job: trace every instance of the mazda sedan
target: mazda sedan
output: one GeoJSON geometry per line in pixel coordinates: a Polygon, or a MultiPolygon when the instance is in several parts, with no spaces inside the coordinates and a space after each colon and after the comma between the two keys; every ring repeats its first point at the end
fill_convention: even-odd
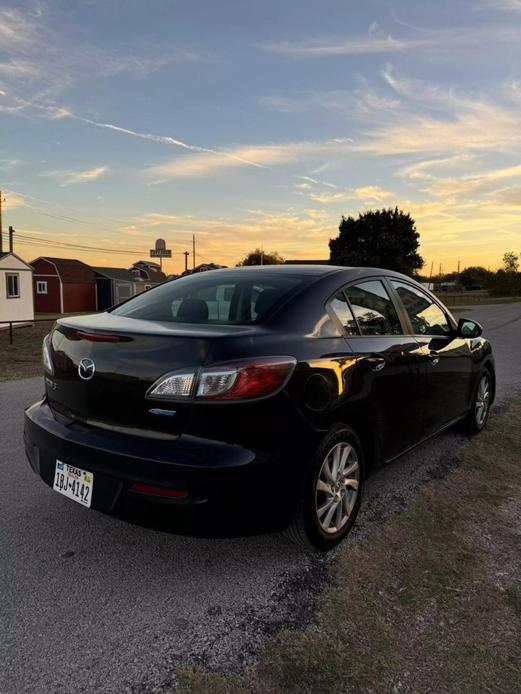
{"type": "Polygon", "coordinates": [[[322,549],[331,548],[350,531],[359,509],[366,477],[374,466],[388,462],[459,421],[473,434],[485,426],[496,387],[492,350],[476,321],[454,318],[438,299],[409,277],[381,269],[322,266],[266,266],[218,270],[193,275],[155,287],[102,314],[61,318],[44,341],[45,396],[25,412],[25,447],[32,468],[55,491],[86,507],[112,513],[133,500],[146,506],[161,503],[169,516],[205,513],[210,524],[222,516],[232,520],[232,531],[241,534],[247,521],[255,517],[268,527],[286,527],[294,540],[322,549]]]}

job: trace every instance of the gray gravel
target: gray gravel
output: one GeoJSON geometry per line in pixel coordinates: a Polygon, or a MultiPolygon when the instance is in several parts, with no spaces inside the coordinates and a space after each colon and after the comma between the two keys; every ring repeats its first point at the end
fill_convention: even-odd
{"type": "MultiPolygon", "coordinates": [[[[1,605],[0,618],[0,694],[94,692],[98,693],[151,692],[175,682],[175,664],[189,660],[224,669],[238,668],[252,660],[266,636],[284,625],[303,625],[312,617],[315,597],[326,579],[328,559],[304,556],[279,535],[226,540],[186,538],[136,527],[85,509],[52,492],[33,474],[25,460],[22,445],[22,408],[37,399],[42,389],[40,378],[0,384],[1,487],[0,508],[1,605]]],[[[454,462],[454,453],[463,436],[450,431],[374,475],[369,483],[365,503],[350,542],[364,535],[371,526],[404,509],[424,481],[442,475],[454,462]]],[[[465,313],[483,323],[496,351],[499,400],[521,387],[521,303],[467,309],[465,313]]]]}

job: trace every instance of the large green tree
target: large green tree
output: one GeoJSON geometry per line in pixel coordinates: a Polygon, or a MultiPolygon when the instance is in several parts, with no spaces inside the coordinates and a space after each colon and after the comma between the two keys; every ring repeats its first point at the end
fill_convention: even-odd
{"type": "Polygon", "coordinates": [[[243,260],[238,263],[237,266],[269,265],[282,264],[284,263],[284,258],[280,256],[277,252],[267,252],[257,247],[255,250],[247,254],[243,260]]]}
{"type": "Polygon", "coordinates": [[[396,209],[385,209],[365,212],[356,219],[352,217],[342,217],[338,237],[330,240],[330,263],[336,265],[376,267],[388,269],[411,275],[423,267],[424,261],[418,252],[419,244],[419,237],[414,221],[409,214],[396,209]]]}

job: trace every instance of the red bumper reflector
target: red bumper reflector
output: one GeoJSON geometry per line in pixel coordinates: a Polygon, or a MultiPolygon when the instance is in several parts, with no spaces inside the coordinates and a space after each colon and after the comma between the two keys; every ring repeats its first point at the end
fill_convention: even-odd
{"type": "Polygon", "coordinates": [[[131,486],[131,491],[146,494],[165,497],[184,497],[188,496],[188,492],[181,490],[135,482],[131,486]]]}

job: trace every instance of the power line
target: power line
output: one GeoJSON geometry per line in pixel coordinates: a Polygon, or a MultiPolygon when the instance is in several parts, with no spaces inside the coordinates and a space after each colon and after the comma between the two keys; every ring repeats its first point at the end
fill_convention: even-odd
{"type": "MultiPolygon", "coordinates": [[[[113,248],[99,247],[82,244],[77,244],[69,242],[54,241],[49,239],[27,235],[22,233],[17,233],[16,238],[19,244],[31,245],[49,247],[64,250],[72,250],[78,252],[89,252],[94,251],[112,254],[128,254],[142,256],[144,251],[125,248],[113,248]]],[[[174,252],[175,255],[183,255],[183,252],[174,252]]],[[[8,235],[5,232],[2,236],[7,239],[8,235]]]]}

